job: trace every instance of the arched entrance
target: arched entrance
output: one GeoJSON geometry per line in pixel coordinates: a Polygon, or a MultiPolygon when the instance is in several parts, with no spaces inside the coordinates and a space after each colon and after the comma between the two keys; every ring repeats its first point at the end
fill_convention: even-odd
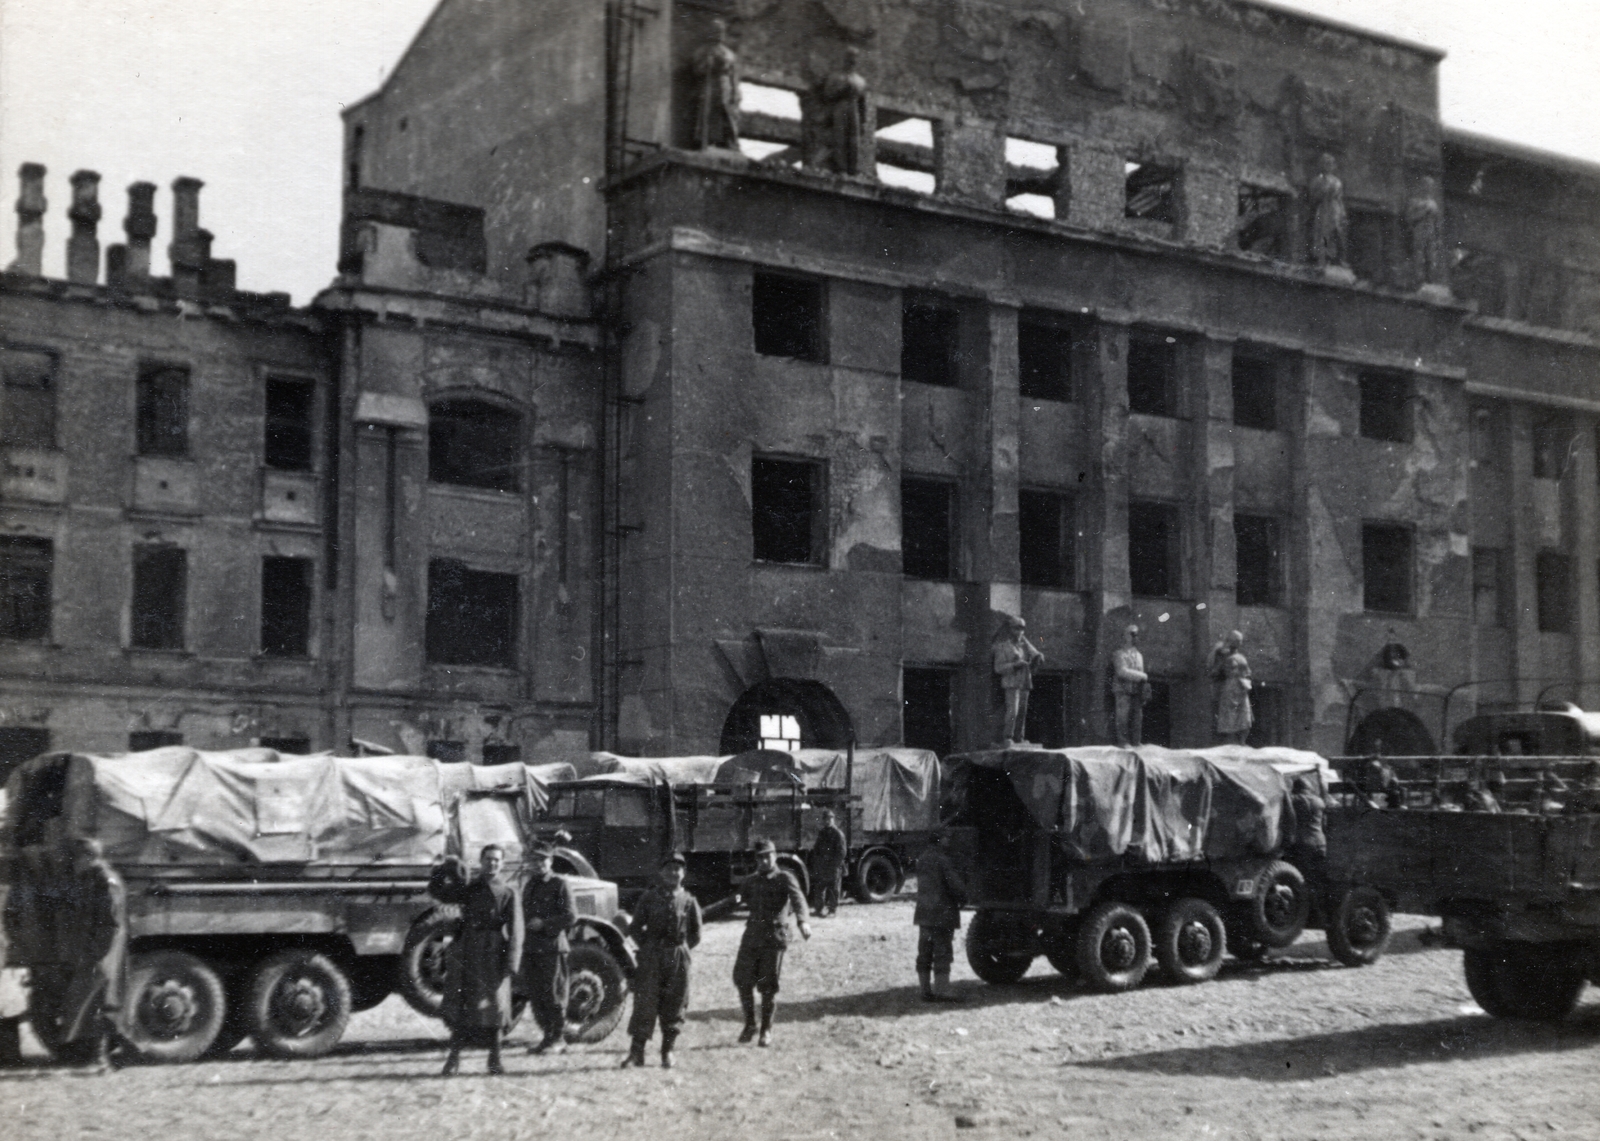
{"type": "Polygon", "coordinates": [[[798,741],[798,747],[843,749],[853,740],[853,728],[848,712],[828,687],[819,682],[792,678],[772,678],[750,687],[733,704],[724,723],[720,746],[721,754],[739,753],[763,747],[785,748],[784,741],[798,741]],[[778,731],[763,735],[763,729],[778,731]]]}
{"type": "Polygon", "coordinates": [[[1346,755],[1429,756],[1437,752],[1434,740],[1420,718],[1408,710],[1396,708],[1387,708],[1375,711],[1363,718],[1357,726],[1346,747],[1346,755]]]}

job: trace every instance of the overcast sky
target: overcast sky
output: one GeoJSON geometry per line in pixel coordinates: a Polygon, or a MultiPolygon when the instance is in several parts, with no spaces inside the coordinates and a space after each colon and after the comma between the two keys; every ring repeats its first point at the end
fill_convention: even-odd
{"type": "MultiPolygon", "coordinates": [[[[84,167],[103,174],[101,243],[120,241],[127,183],[144,179],[158,184],[157,272],[165,272],[165,245],[170,236],[169,183],[181,173],[203,178],[202,224],[216,235],[214,256],[237,259],[241,288],[288,291],[303,303],[330,280],[335,262],[340,164],[340,108],[374,90],[431,10],[432,0],[0,0],[0,265],[14,257],[15,170],[25,160],[48,166],[46,273],[61,275],[70,173],[84,167]]],[[[1286,0],[1280,4],[1443,48],[1442,107],[1447,124],[1600,163],[1600,4],[1557,0],[1286,0]]]]}

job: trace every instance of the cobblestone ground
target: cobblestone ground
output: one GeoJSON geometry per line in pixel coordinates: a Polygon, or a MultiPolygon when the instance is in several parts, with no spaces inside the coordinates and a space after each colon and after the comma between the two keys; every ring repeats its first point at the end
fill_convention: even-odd
{"type": "Polygon", "coordinates": [[[1332,964],[1317,933],[1261,967],[1229,966],[1217,982],[1182,988],[1151,983],[1134,993],[1102,997],[1075,991],[1039,961],[1019,986],[987,987],[957,961],[958,1007],[920,1003],[910,974],[916,938],[907,901],[854,907],[814,924],[815,939],[789,954],[774,1048],[736,1045],[739,1015],[729,979],[740,923],[712,923],[696,962],[695,1005],[675,1069],[618,1070],[625,1034],[548,1060],[512,1049],[506,1078],[482,1076],[483,1056],[468,1056],[463,1077],[439,1079],[442,1030],[395,999],[355,1019],[340,1051],[316,1062],[257,1061],[244,1046],[229,1060],[184,1066],[133,1067],[99,1079],[44,1067],[0,1073],[0,1139],[121,1138],[143,1141],[213,1138],[514,1139],[552,1134],[568,1139],[1010,1137],[1147,1138],[1593,1138],[1600,1134],[1600,993],[1593,988],[1575,1016],[1554,1026],[1498,1022],[1482,1014],[1465,991],[1458,952],[1425,946],[1422,920],[1404,919],[1388,957],[1359,971],[1332,964]]]}

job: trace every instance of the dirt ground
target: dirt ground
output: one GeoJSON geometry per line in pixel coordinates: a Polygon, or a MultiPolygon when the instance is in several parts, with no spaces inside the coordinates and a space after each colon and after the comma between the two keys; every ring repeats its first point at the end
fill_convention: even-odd
{"type": "Polygon", "coordinates": [[[255,1060],[247,1044],[225,1062],[134,1068],[97,1078],[44,1066],[0,1073],[0,1139],[126,1138],[144,1141],[197,1138],[507,1139],[555,1134],[568,1139],[1060,1137],[1179,1141],[1190,1138],[1593,1138],[1600,1134],[1600,990],[1591,988],[1577,1014],[1559,1025],[1492,1021],[1469,999],[1457,952],[1425,945],[1422,920],[1403,918],[1390,955],[1373,967],[1353,970],[1333,964],[1316,932],[1260,968],[1229,964],[1219,981],[1183,988],[1151,983],[1129,995],[1090,995],[1068,986],[1040,960],[1017,987],[991,987],[975,979],[957,951],[958,1006],[919,1002],[912,973],[916,937],[908,901],[871,907],[847,905],[788,957],[773,1049],[736,1045],[739,1014],[729,975],[742,924],[735,920],[711,924],[695,965],[695,1003],[674,1070],[618,1070],[626,1034],[550,1059],[510,1050],[506,1078],[484,1077],[482,1055],[467,1057],[461,1077],[440,1079],[442,1029],[395,999],[355,1019],[340,1051],[315,1063],[255,1060]]]}

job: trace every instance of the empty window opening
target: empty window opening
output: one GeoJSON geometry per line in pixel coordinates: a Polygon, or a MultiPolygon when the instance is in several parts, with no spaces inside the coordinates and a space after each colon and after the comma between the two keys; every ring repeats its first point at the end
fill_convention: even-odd
{"type": "Polygon", "coordinates": [[[792,752],[801,748],[801,731],[799,719],[793,715],[761,713],[757,715],[759,740],[759,748],[764,749],[792,752]]]}
{"type": "Polygon", "coordinates": [[[1018,342],[1019,390],[1022,398],[1070,402],[1076,398],[1079,354],[1089,348],[1087,331],[1079,325],[1046,314],[1024,312],[1018,321],[1018,342]]]}
{"type": "Polygon", "coordinates": [[[799,95],[794,91],[751,82],[741,82],[739,86],[740,98],[740,113],[739,150],[748,158],[770,164],[800,166],[802,155],[802,113],[799,95]]]}
{"type": "Polygon", "coordinates": [[[301,379],[268,377],[265,387],[265,428],[264,461],[268,468],[292,471],[310,471],[313,465],[313,411],[314,385],[301,379]]]}
{"type": "Polygon", "coordinates": [[[1077,588],[1076,551],[1076,514],[1074,499],[1066,494],[1050,491],[1023,489],[1018,492],[1018,517],[1020,578],[1024,585],[1070,590],[1077,588]]]}
{"type": "Polygon", "coordinates": [[[1163,223],[1176,223],[1178,215],[1178,184],[1181,168],[1172,164],[1153,162],[1130,162],[1125,162],[1125,217],[1163,223]]]}
{"type": "Polygon", "coordinates": [[[1246,740],[1247,745],[1256,749],[1289,744],[1287,694],[1283,686],[1255,682],[1250,693],[1250,698],[1254,720],[1246,740]]]}
{"type": "Polygon", "coordinates": [[[1005,204],[1011,210],[1047,219],[1056,218],[1056,196],[1060,181],[1062,165],[1061,147],[1014,137],[1007,137],[1004,149],[1006,169],[1005,204]]]}
{"type": "Polygon", "coordinates": [[[907,477],[901,480],[902,561],[904,574],[909,577],[941,581],[952,579],[955,491],[955,486],[948,481],[907,477]]]}
{"type": "Polygon", "coordinates": [[[521,762],[522,752],[520,745],[505,743],[495,743],[485,742],[482,747],[483,765],[496,765],[516,763],[521,762]]]}
{"type": "Polygon", "coordinates": [[[145,365],[138,373],[136,393],[136,441],[138,454],[146,456],[181,457],[188,454],[189,372],[186,368],[163,365],[145,365]]]}
{"type": "Polygon", "coordinates": [[[1497,415],[1491,407],[1481,405],[1471,408],[1469,425],[1472,462],[1474,467],[1484,470],[1497,470],[1500,466],[1500,439],[1497,415]]]}
{"type": "Polygon", "coordinates": [[[1143,709],[1142,724],[1142,743],[1168,747],[1173,747],[1173,684],[1171,680],[1151,677],[1149,697],[1143,709]]]}
{"type": "Polygon", "coordinates": [[[425,750],[426,756],[444,763],[465,763],[467,759],[467,747],[465,742],[455,740],[435,739],[425,742],[425,750]]]}
{"type": "Polygon", "coordinates": [[[15,536],[0,536],[0,639],[46,641],[50,638],[53,559],[53,543],[47,539],[15,536]]]}
{"type": "Polygon", "coordinates": [[[1236,514],[1234,522],[1236,545],[1236,601],[1237,605],[1278,606],[1281,601],[1280,529],[1278,520],[1270,517],[1236,514]]]}
{"type": "Polygon", "coordinates": [[[129,733],[129,752],[138,752],[161,748],[184,745],[184,738],[180,732],[164,730],[144,730],[129,733]]]}
{"type": "Polygon", "coordinates": [[[1572,590],[1570,560],[1563,552],[1547,550],[1536,555],[1536,593],[1538,628],[1541,632],[1568,633],[1572,627],[1572,590]]]}
{"type": "Polygon", "coordinates": [[[753,556],[757,561],[821,565],[824,545],[824,467],[815,461],[781,459],[757,456],[752,459],[751,493],[752,509],[753,556]]]}
{"type": "Polygon", "coordinates": [[[1159,598],[1177,598],[1181,588],[1180,515],[1176,505],[1145,502],[1130,502],[1128,509],[1128,552],[1131,590],[1134,595],[1159,598]]]}
{"type": "Polygon", "coordinates": [[[522,418],[515,412],[479,400],[457,399],[436,402],[429,407],[429,478],[431,482],[515,493],[521,488],[522,418]]]}
{"type": "Polygon", "coordinates": [[[436,559],[429,563],[428,596],[425,637],[427,661],[431,664],[515,668],[518,639],[519,605],[519,578],[514,574],[475,570],[456,560],[436,559]]]}
{"type": "Polygon", "coordinates": [[[1532,448],[1533,474],[1535,478],[1560,479],[1564,477],[1572,461],[1576,436],[1571,419],[1565,415],[1553,414],[1539,417],[1532,425],[1532,448]]]}
{"type": "Polygon", "coordinates": [[[1413,574],[1413,537],[1411,529],[1403,525],[1376,523],[1367,523],[1362,526],[1363,596],[1364,609],[1373,612],[1409,614],[1412,608],[1413,574]]]}
{"type": "Polygon", "coordinates": [[[1413,436],[1412,411],[1412,384],[1409,377],[1388,373],[1368,372],[1361,375],[1359,381],[1359,435],[1370,439],[1393,442],[1409,443],[1413,436]]]}
{"type": "Polygon", "coordinates": [[[1507,624],[1508,606],[1508,592],[1506,588],[1508,564],[1505,551],[1495,548],[1474,547],[1472,552],[1473,596],[1473,614],[1475,623],[1481,627],[1499,627],[1507,624]]]}
{"type": "Polygon", "coordinates": [[[309,657],[312,616],[312,563],[310,559],[287,557],[265,557],[262,562],[260,650],[264,656],[300,658],[309,657]]]}
{"type": "Polygon", "coordinates": [[[14,769],[23,763],[50,750],[50,731],[44,728],[17,726],[0,727],[0,784],[4,783],[14,769]]]}
{"type": "Polygon", "coordinates": [[[137,648],[166,650],[182,649],[184,645],[186,601],[187,555],[185,549],[169,546],[140,546],[133,550],[133,583],[131,617],[131,645],[137,648]]]}
{"type": "Polygon", "coordinates": [[[937,188],[937,133],[932,120],[905,115],[880,108],[877,113],[878,128],[875,133],[876,147],[876,171],[879,182],[931,195],[937,188]]]}
{"type": "Polygon", "coordinates": [[[901,373],[904,380],[944,386],[956,386],[959,382],[959,358],[960,314],[953,306],[930,298],[905,297],[902,306],[902,332],[901,373]]]}
{"type": "Polygon", "coordinates": [[[821,281],[764,273],[755,273],[752,286],[752,314],[755,350],[758,354],[812,361],[822,361],[823,290],[821,281]]]}
{"type": "Polygon", "coordinates": [[[1134,332],[1129,335],[1127,358],[1127,389],[1130,412],[1161,416],[1173,416],[1176,408],[1175,379],[1177,338],[1156,333],[1134,332]]]}
{"type": "Polygon", "coordinates": [[[1236,350],[1232,362],[1233,421],[1237,426],[1269,431],[1277,429],[1277,368],[1275,359],[1269,355],[1236,350]]]}
{"type": "Polygon", "coordinates": [[[902,670],[903,739],[905,746],[930,750],[942,757],[950,753],[953,747],[952,698],[954,670],[942,667],[908,667],[902,670]]]}
{"type": "Polygon", "coordinates": [[[1064,748],[1084,743],[1086,736],[1084,697],[1088,691],[1089,676],[1081,671],[1051,671],[1034,673],[1025,734],[1028,741],[1050,748],[1064,748]]]}
{"type": "Polygon", "coordinates": [[[258,743],[259,747],[271,749],[281,754],[290,755],[306,755],[312,752],[310,738],[302,736],[292,737],[260,737],[258,743]]]}
{"type": "Polygon", "coordinates": [[[56,426],[55,357],[48,353],[6,349],[0,351],[0,416],[0,446],[41,449],[54,448],[56,426]]]}
{"type": "Polygon", "coordinates": [[[1289,194],[1254,186],[1241,185],[1238,197],[1237,239],[1239,248],[1244,251],[1280,259],[1289,257],[1288,234],[1289,194]]]}
{"type": "Polygon", "coordinates": [[[1398,263],[1390,254],[1396,255],[1399,261],[1404,261],[1404,251],[1399,250],[1394,233],[1394,219],[1388,212],[1352,206],[1348,211],[1348,259],[1350,268],[1359,279],[1382,285],[1391,284],[1391,265],[1398,263]]]}

